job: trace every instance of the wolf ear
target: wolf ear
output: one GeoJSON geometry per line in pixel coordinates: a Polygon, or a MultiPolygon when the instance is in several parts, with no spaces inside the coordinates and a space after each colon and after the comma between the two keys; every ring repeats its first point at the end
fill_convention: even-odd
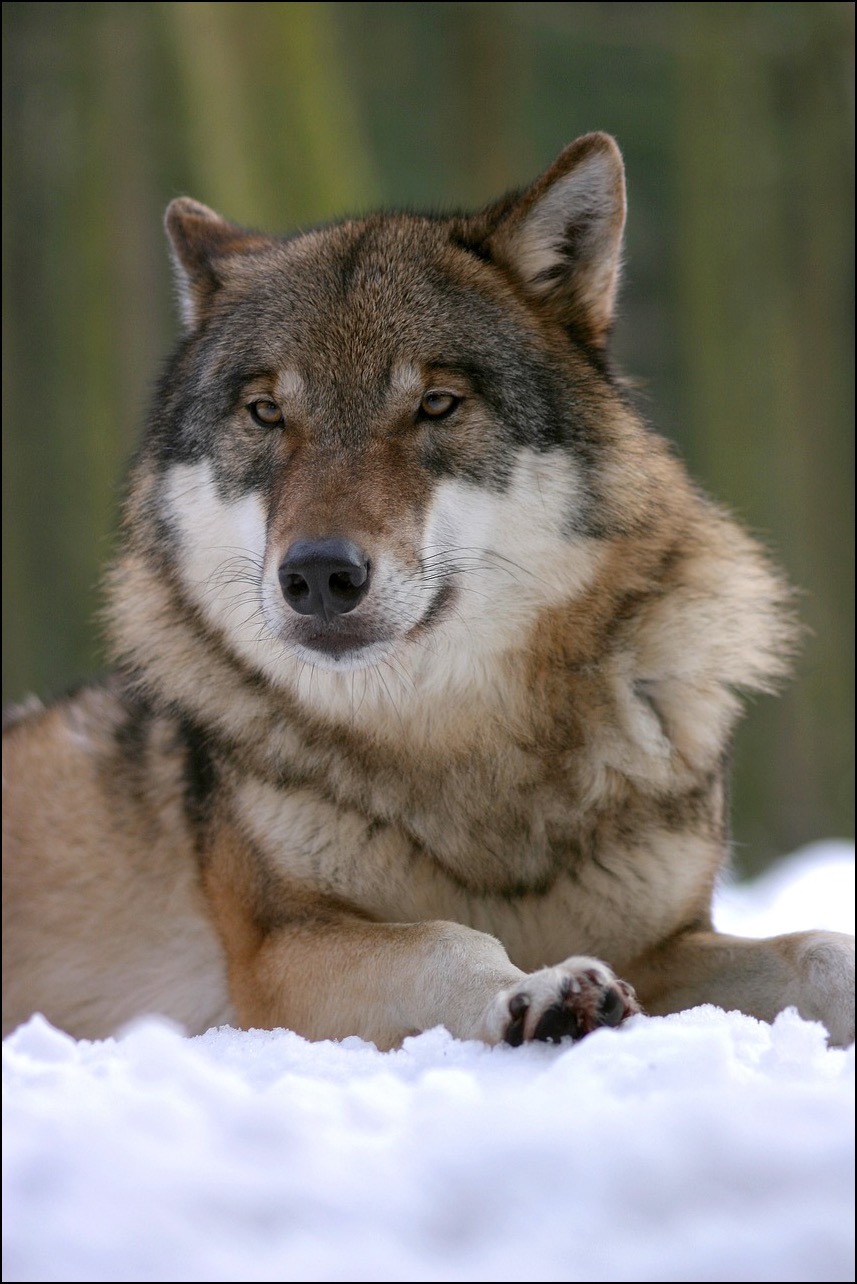
{"type": "Polygon", "coordinates": [[[226,220],[206,206],[187,197],[181,197],[170,202],[165,215],[165,226],[170,242],[182,317],[186,328],[191,329],[200,322],[212,297],[221,287],[225,279],[225,261],[227,257],[259,245],[263,239],[226,220]]]}
{"type": "Polygon", "coordinates": [[[592,132],[568,145],[549,169],[511,205],[506,205],[501,221],[487,240],[492,256],[512,270],[530,296],[543,302],[566,325],[581,331],[590,344],[605,344],[613,316],[626,208],[624,172],[620,151],[610,135],[592,132]]]}

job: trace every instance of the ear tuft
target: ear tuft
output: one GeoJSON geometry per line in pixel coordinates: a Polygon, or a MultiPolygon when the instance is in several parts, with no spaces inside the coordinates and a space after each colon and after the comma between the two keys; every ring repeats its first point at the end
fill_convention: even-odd
{"type": "Polygon", "coordinates": [[[566,325],[579,330],[589,342],[600,346],[606,342],[614,311],[626,207],[624,172],[621,155],[615,142],[608,134],[594,133],[582,136],[565,148],[551,167],[513,203],[488,241],[494,259],[510,268],[532,298],[542,302],[566,325]]]}
{"type": "Polygon", "coordinates": [[[240,251],[250,238],[243,229],[225,219],[206,206],[188,197],[180,197],[170,202],[165,215],[165,226],[170,242],[183,322],[189,330],[199,324],[210,300],[223,283],[223,258],[231,253],[240,251]]]}

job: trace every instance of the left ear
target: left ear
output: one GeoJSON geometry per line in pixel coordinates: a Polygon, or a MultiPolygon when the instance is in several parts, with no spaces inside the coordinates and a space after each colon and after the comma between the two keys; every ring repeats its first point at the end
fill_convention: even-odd
{"type": "Polygon", "coordinates": [[[231,262],[241,255],[251,253],[270,244],[272,239],[251,233],[225,219],[210,208],[188,197],[179,197],[172,201],[166,211],[165,226],[169,239],[183,323],[187,329],[193,329],[202,322],[214,297],[226,280],[231,262]]]}
{"type": "Polygon", "coordinates": [[[588,342],[599,346],[606,343],[614,312],[626,208],[624,170],[621,155],[613,138],[603,133],[590,133],[568,145],[549,169],[505,211],[502,220],[487,240],[493,258],[510,269],[533,299],[543,302],[563,324],[578,330],[588,342]]]}

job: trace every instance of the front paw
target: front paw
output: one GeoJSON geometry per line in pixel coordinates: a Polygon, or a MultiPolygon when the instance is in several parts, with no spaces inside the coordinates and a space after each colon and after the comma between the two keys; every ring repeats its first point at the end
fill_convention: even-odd
{"type": "Polygon", "coordinates": [[[855,944],[853,936],[831,931],[815,930],[775,937],[774,944],[791,965],[795,979],[782,998],[780,1007],[792,1002],[804,1018],[822,1022],[827,1028],[832,1046],[847,1047],[855,1040],[855,944]]]}
{"type": "Polygon", "coordinates": [[[519,983],[498,995],[493,1007],[491,1025],[497,1042],[503,1041],[513,1046],[532,1040],[558,1042],[567,1035],[576,1041],[600,1026],[617,1026],[628,1017],[641,1011],[632,988],[614,975],[606,965],[593,958],[574,957],[555,967],[544,969],[523,978],[519,983]]]}

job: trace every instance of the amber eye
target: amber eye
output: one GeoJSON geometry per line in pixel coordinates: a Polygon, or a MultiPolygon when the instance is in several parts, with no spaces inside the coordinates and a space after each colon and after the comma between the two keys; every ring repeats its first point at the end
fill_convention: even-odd
{"type": "Polygon", "coordinates": [[[279,406],[270,399],[263,398],[250,403],[247,407],[254,421],[261,427],[270,428],[281,426],[284,422],[284,418],[279,406]]]}
{"type": "Polygon", "coordinates": [[[449,414],[460,404],[461,398],[448,392],[431,390],[424,395],[420,404],[420,409],[423,414],[432,418],[441,418],[449,414]]]}

